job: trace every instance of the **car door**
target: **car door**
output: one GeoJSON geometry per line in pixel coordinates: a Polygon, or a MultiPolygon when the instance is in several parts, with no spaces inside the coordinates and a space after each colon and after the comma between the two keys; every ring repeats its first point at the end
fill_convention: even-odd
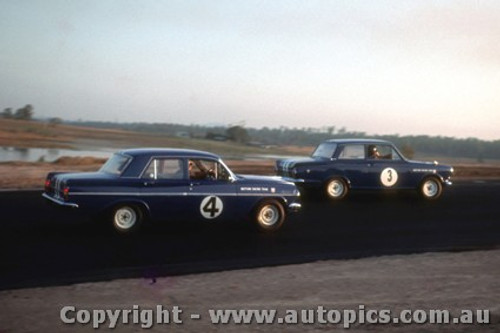
{"type": "Polygon", "coordinates": [[[332,168],[328,173],[332,175],[342,175],[349,180],[352,188],[364,188],[366,181],[366,174],[365,149],[364,145],[355,143],[356,144],[344,144],[339,147],[337,156],[331,164],[332,168]]]}
{"type": "Polygon", "coordinates": [[[189,183],[186,172],[186,163],[185,159],[172,157],[156,157],[151,159],[149,164],[142,175],[142,197],[149,207],[152,219],[161,220],[185,219],[189,210],[185,209],[188,202],[187,195],[189,191],[189,183]]]}
{"type": "Polygon", "coordinates": [[[225,219],[233,217],[237,212],[238,197],[235,190],[236,188],[226,168],[216,160],[208,159],[191,158],[188,162],[189,168],[189,206],[194,216],[206,221],[213,221],[225,219]]]}
{"type": "Polygon", "coordinates": [[[408,172],[407,164],[396,150],[390,144],[368,144],[366,147],[366,171],[368,175],[366,179],[368,188],[379,189],[395,189],[404,187],[408,172]]]}

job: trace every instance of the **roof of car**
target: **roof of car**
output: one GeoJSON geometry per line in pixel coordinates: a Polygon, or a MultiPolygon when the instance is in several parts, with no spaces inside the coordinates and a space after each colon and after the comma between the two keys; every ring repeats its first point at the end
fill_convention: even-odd
{"type": "Polygon", "coordinates": [[[377,144],[390,144],[392,143],[386,140],[374,139],[366,139],[352,138],[350,139],[331,139],[324,141],[327,142],[342,144],[352,143],[361,144],[372,144],[370,143],[377,144]]]}
{"type": "Polygon", "coordinates": [[[196,150],[187,149],[165,148],[137,148],[133,149],[122,150],[118,153],[120,153],[135,157],[136,156],[168,156],[185,157],[189,157],[210,158],[219,159],[219,156],[215,154],[209,152],[196,150]]]}

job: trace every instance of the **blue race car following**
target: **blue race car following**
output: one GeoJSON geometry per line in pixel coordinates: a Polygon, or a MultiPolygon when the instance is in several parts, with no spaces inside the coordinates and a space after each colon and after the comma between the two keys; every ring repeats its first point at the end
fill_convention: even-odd
{"type": "Polygon", "coordinates": [[[320,191],[332,200],[339,200],[343,198],[352,190],[417,190],[425,199],[432,200],[439,198],[445,185],[451,185],[452,166],[440,165],[436,162],[419,162],[406,159],[392,143],[382,140],[356,139],[333,139],[320,143],[310,157],[278,160],[276,164],[277,175],[289,177],[297,179],[297,184],[305,190],[320,191]]]}
{"type": "Polygon", "coordinates": [[[261,231],[275,231],[282,226],[288,213],[297,211],[301,208],[299,192],[294,183],[280,177],[252,176],[234,174],[217,155],[202,151],[174,149],[130,149],[115,153],[101,168],[98,172],[70,173],[49,173],[46,180],[43,197],[58,206],[74,208],[91,214],[105,216],[114,228],[120,233],[128,233],[138,230],[145,220],[199,219],[210,221],[237,219],[249,217],[261,231]]]}

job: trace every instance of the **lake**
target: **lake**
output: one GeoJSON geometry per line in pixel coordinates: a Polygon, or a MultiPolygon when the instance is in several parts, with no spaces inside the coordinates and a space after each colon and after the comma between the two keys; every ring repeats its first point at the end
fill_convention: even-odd
{"type": "Polygon", "coordinates": [[[109,158],[113,153],[112,151],[100,150],[76,150],[52,148],[28,148],[6,147],[0,147],[0,162],[18,161],[31,162],[43,161],[48,162],[52,162],[63,156],[76,157],[81,157],[85,156],[101,158],[109,158]]]}

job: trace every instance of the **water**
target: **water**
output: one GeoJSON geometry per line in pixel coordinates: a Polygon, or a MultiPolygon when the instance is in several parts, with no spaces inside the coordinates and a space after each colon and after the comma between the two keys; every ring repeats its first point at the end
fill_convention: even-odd
{"type": "Polygon", "coordinates": [[[78,150],[47,148],[27,148],[5,147],[0,147],[0,162],[18,161],[31,162],[43,161],[48,162],[52,162],[63,156],[76,157],[86,157],[107,158],[111,156],[112,152],[108,151],[78,150]]]}
{"type": "MultiPolygon", "coordinates": [[[[52,162],[63,156],[74,157],[84,157],[109,158],[116,150],[111,149],[93,150],[76,150],[52,148],[30,148],[8,147],[0,147],[0,162],[20,161],[27,162],[36,162],[41,161],[48,162],[52,162]]],[[[261,154],[250,154],[243,156],[240,155],[236,156],[225,156],[225,159],[261,160],[265,160],[272,159],[272,160],[296,157],[300,157],[295,155],[283,155],[261,154]]]]}

